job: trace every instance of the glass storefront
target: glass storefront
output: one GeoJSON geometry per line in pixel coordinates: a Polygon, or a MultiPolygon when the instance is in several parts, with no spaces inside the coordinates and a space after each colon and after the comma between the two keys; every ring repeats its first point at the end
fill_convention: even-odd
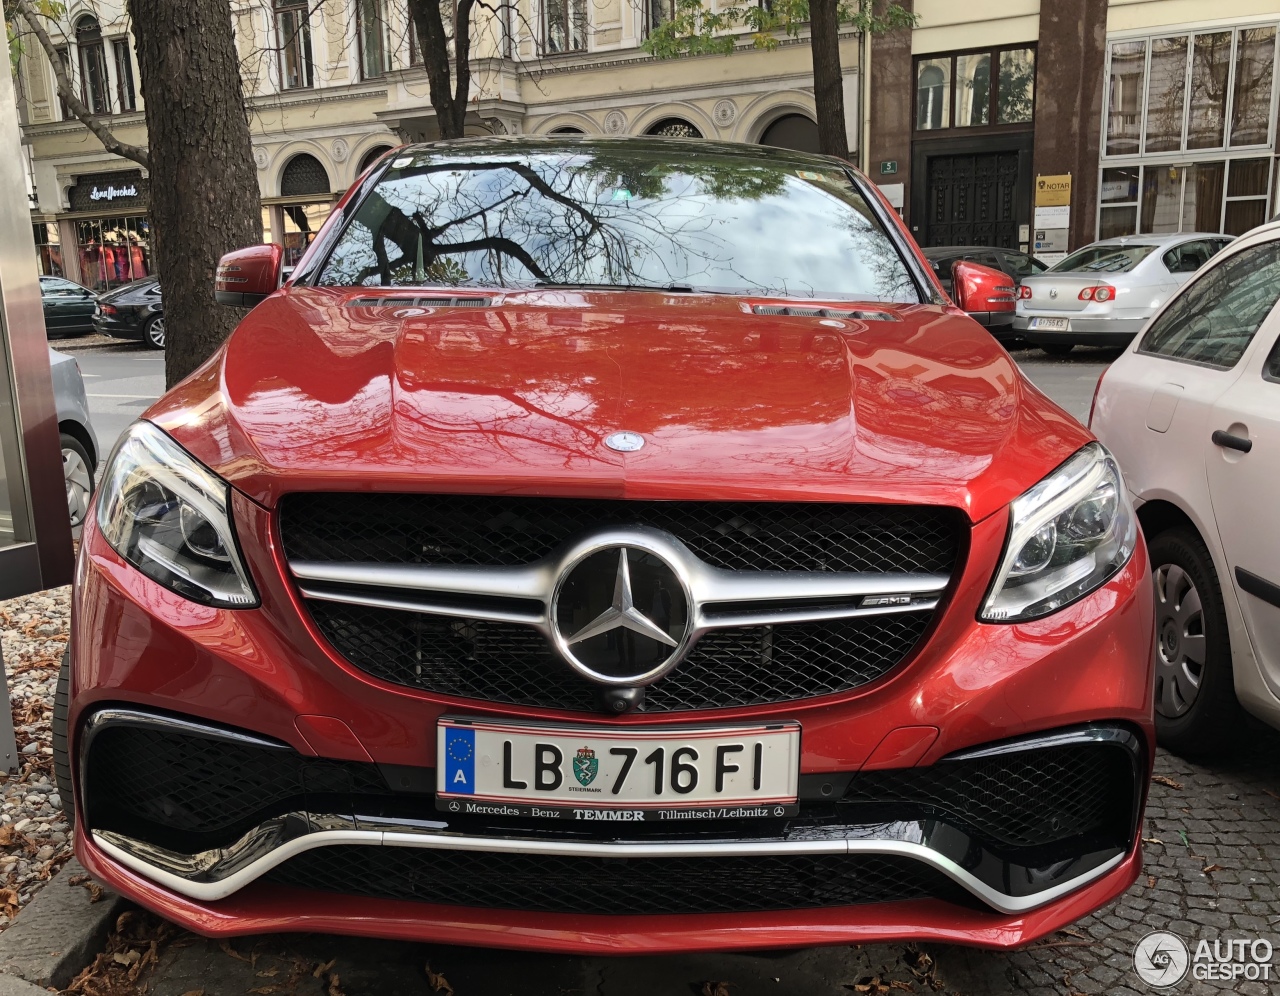
{"type": "Polygon", "coordinates": [[[1270,201],[1275,140],[1272,112],[1278,26],[1274,23],[1112,40],[1108,50],[1108,75],[1097,237],[1199,231],[1238,235],[1266,221],[1273,212],[1270,201]]]}
{"type": "Polygon", "coordinates": [[[92,290],[102,292],[126,283],[151,275],[149,220],[144,216],[128,216],[115,218],[76,220],[77,250],[81,282],[92,290]]]}

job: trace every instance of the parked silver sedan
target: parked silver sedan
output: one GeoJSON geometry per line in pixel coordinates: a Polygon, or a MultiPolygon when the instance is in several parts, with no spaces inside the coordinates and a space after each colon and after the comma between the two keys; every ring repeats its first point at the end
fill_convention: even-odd
{"type": "Polygon", "coordinates": [[[1096,242],[1074,252],[1044,273],[1022,279],[1012,328],[1050,354],[1065,354],[1076,344],[1126,346],[1160,306],[1202,266],[1233,239],[1229,236],[1207,233],[1181,233],[1169,235],[1129,236],[1096,242]]]}

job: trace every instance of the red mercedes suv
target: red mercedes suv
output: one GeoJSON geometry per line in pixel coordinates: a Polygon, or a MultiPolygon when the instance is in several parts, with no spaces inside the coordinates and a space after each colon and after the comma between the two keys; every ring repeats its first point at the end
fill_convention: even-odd
{"type": "Polygon", "coordinates": [[[915,937],[1010,947],[1057,929],[1122,893],[1140,870],[1139,828],[1152,754],[1152,602],[1145,551],[1117,464],[1088,432],[1028,383],[1005,351],[965,313],[1009,298],[1004,275],[958,263],[953,306],[877,188],[841,161],[763,148],[659,141],[482,139],[404,148],[386,155],[347,194],[283,288],[278,246],[233,252],[219,268],[219,300],[257,305],[214,358],[149,409],[110,456],[80,551],[72,644],[58,697],[56,762],[63,799],[74,800],[77,854],[93,873],[136,902],[206,935],[301,930],[583,952],[769,947],[915,937]]]}

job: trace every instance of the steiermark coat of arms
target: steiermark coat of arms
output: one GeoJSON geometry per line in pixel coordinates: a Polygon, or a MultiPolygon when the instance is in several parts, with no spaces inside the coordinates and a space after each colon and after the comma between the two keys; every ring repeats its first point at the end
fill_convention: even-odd
{"type": "Polygon", "coordinates": [[[573,773],[583,787],[590,785],[597,775],[599,763],[594,750],[586,746],[579,748],[576,755],[573,759],[573,773]]]}

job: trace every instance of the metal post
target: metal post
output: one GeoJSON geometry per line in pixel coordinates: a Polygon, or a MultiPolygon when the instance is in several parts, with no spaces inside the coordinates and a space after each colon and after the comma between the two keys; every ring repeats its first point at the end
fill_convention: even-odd
{"type": "MultiPolygon", "coordinates": [[[[5,771],[15,771],[19,765],[19,758],[18,754],[7,685],[7,671],[0,666],[0,690],[3,694],[3,708],[0,708],[0,763],[5,771]]],[[[3,662],[3,647],[0,641],[0,662],[3,662]]]]}

